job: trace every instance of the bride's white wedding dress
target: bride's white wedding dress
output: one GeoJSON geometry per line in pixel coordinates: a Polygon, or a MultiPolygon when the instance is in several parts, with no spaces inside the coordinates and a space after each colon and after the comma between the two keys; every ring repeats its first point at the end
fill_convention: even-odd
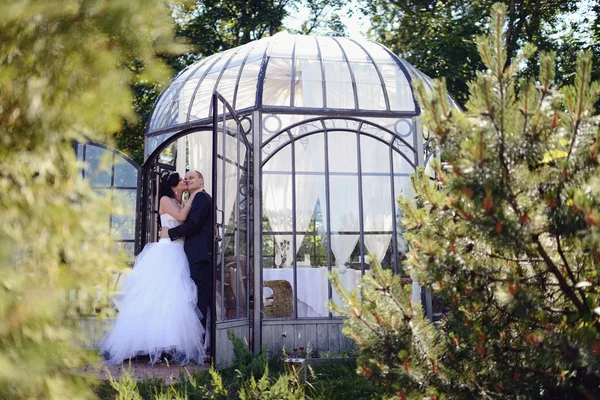
{"type": "MultiPolygon", "coordinates": [[[[205,331],[200,321],[201,314],[197,306],[197,288],[190,276],[189,264],[183,246],[183,240],[160,239],[159,242],[147,245],[137,258],[132,272],[127,275],[123,283],[123,294],[116,302],[118,311],[113,330],[105,335],[100,344],[100,354],[104,356],[109,364],[119,364],[124,360],[140,355],[149,355],[151,363],[155,363],[163,353],[169,354],[181,365],[193,360],[202,364],[205,356],[203,337],[205,331]]],[[[168,214],[160,215],[162,228],[173,228],[181,223],[168,214]]]]}

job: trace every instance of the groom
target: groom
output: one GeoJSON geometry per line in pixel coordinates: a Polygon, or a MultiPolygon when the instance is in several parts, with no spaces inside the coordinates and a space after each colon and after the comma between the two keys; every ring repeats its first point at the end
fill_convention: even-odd
{"type": "Polygon", "coordinates": [[[190,211],[184,223],[168,231],[169,236],[172,241],[185,236],[184,249],[190,265],[190,274],[197,287],[198,299],[197,305],[203,316],[202,324],[207,329],[206,323],[211,294],[212,272],[211,257],[213,249],[214,231],[212,197],[204,191],[204,177],[199,171],[188,171],[184,177],[191,195],[197,193],[193,199],[190,211]]]}

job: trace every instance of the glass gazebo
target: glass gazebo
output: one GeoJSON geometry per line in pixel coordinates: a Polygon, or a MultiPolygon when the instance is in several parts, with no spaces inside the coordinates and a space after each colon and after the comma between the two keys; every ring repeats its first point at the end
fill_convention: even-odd
{"type": "MultiPolygon", "coordinates": [[[[137,249],[157,238],[157,211],[156,184],[163,171],[199,170],[205,177],[207,192],[213,196],[217,224],[214,257],[215,276],[211,344],[217,367],[226,365],[234,354],[227,336],[228,329],[245,338],[256,353],[264,346],[271,352],[298,347],[341,353],[354,345],[341,334],[343,319],[327,310],[327,301],[340,302],[327,279],[329,271],[338,271],[347,289],[356,288],[361,275],[370,273],[369,254],[394,273],[403,274],[401,263],[407,248],[403,238],[396,198],[413,196],[409,175],[426,161],[426,142],[419,118],[420,112],[411,88],[411,80],[421,79],[431,88],[430,79],[380,44],[363,39],[279,34],[207,57],[184,69],[156,101],[147,125],[137,249]]],[[[420,287],[413,281],[413,300],[421,300],[420,287]]]]}

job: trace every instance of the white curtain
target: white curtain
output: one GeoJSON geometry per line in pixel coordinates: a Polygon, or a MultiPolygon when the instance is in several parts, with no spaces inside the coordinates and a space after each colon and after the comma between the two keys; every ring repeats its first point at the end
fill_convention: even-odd
{"type": "MultiPolygon", "coordinates": [[[[213,173],[212,168],[212,132],[205,131],[203,132],[198,132],[188,135],[189,151],[189,166],[191,171],[199,171],[204,175],[205,189],[213,198],[215,194],[213,191],[212,184],[213,173]]],[[[224,211],[224,221],[221,221],[221,215],[218,215],[218,222],[229,223],[236,201],[238,185],[237,166],[228,161],[225,165],[225,196],[223,202],[222,192],[216,193],[218,203],[217,205],[218,209],[224,211]]],[[[225,143],[225,155],[228,160],[237,161],[237,138],[227,135],[227,139],[225,143]]],[[[223,163],[221,159],[217,159],[217,170],[219,185],[224,181],[221,180],[223,172],[223,163]]],[[[246,156],[246,149],[244,145],[240,144],[240,163],[243,163],[246,156]]],[[[223,145],[222,140],[223,134],[219,134],[218,153],[223,155],[223,145]]],[[[240,170],[240,179],[242,178],[240,170]]]]}
{"type": "MultiPolygon", "coordinates": [[[[240,142],[239,149],[239,161],[238,158],[238,138],[226,134],[225,149],[223,152],[223,144],[222,142],[223,134],[219,134],[218,153],[225,156],[228,162],[225,162],[225,192],[224,201],[223,203],[222,192],[217,193],[217,197],[221,199],[218,206],[219,209],[224,211],[224,223],[229,224],[234,211],[234,207],[237,203],[237,196],[239,184],[238,177],[238,167],[232,163],[242,165],[246,155],[246,150],[244,145],[240,142]]],[[[223,174],[223,161],[218,158],[217,163],[218,173],[217,171],[219,185],[223,183],[220,178],[223,174]]],[[[239,180],[243,179],[242,172],[240,169],[239,174],[239,180]]]]}
{"type": "MultiPolygon", "coordinates": [[[[343,265],[349,260],[359,238],[359,234],[341,234],[337,232],[356,232],[360,231],[359,216],[356,135],[351,133],[339,132],[330,132],[329,137],[329,164],[330,174],[329,178],[330,210],[330,228],[332,232],[330,246],[335,258],[336,265],[343,265]],[[339,175],[335,172],[350,173],[350,174],[339,175]]],[[[323,187],[319,194],[323,218],[325,222],[327,217],[326,199],[323,187]]]]}
{"type": "Polygon", "coordinates": [[[323,107],[323,93],[322,74],[320,62],[315,60],[299,59],[298,58],[296,66],[296,74],[299,79],[299,83],[296,87],[295,92],[295,106],[302,107],[314,107],[318,108],[323,107]]]}
{"type": "Polygon", "coordinates": [[[202,132],[196,132],[187,136],[189,148],[189,160],[188,164],[191,171],[199,171],[204,177],[205,189],[209,194],[213,195],[212,186],[212,132],[208,131],[204,131],[202,132]]]}
{"type": "Polygon", "coordinates": [[[330,180],[330,210],[331,216],[330,220],[331,238],[331,249],[335,257],[335,265],[343,265],[349,260],[359,238],[358,234],[338,234],[350,231],[358,232],[360,228],[359,221],[358,194],[358,184],[357,177],[352,176],[350,177],[335,177],[330,180]]]}
{"type": "MultiPolygon", "coordinates": [[[[388,146],[364,135],[361,139],[361,156],[363,176],[362,187],[364,221],[364,228],[366,232],[373,231],[391,231],[393,227],[393,214],[392,204],[388,146]]],[[[364,239],[367,250],[381,263],[389,246],[392,236],[391,234],[365,234],[364,239]]]]}
{"type": "MultiPolygon", "coordinates": [[[[309,136],[300,140],[295,143],[296,197],[296,230],[301,232],[307,230],[313,216],[318,197],[317,175],[314,173],[324,171],[324,162],[323,143],[322,136],[309,136]]],[[[296,239],[297,243],[296,254],[300,248],[305,235],[297,235],[296,239]]]]}
{"type": "MultiPolygon", "coordinates": [[[[292,145],[287,145],[265,165],[263,172],[263,191],[264,209],[273,231],[278,232],[293,232],[292,197],[292,182],[291,153],[292,145]]],[[[308,171],[315,165],[315,160],[319,159],[319,147],[314,138],[308,137],[302,144],[298,141],[295,146],[296,152],[296,232],[306,231],[313,215],[317,199],[317,190],[315,182],[315,175],[302,173],[308,171]]],[[[293,236],[289,234],[277,234],[275,238],[275,262],[276,266],[286,267],[292,265],[293,255],[298,253],[305,235],[298,234],[296,238],[296,249],[292,248],[293,236]]]]}
{"type": "MultiPolygon", "coordinates": [[[[279,232],[292,232],[292,209],[291,172],[291,145],[284,148],[270,160],[265,166],[263,170],[263,193],[264,209],[270,224],[272,231],[279,232]]],[[[275,246],[275,266],[289,266],[292,262],[291,250],[292,240],[292,235],[286,234],[278,234],[274,236],[275,246]]]]}
{"type": "Polygon", "coordinates": [[[177,141],[177,151],[176,166],[176,170],[182,178],[186,172],[187,162],[187,136],[182,136],[177,141]]]}

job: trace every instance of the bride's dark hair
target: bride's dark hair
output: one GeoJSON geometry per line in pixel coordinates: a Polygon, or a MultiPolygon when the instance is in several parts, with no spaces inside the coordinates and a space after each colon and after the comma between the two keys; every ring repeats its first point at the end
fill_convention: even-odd
{"type": "Polygon", "coordinates": [[[180,180],[180,176],[178,172],[174,172],[170,174],[166,174],[161,177],[159,188],[159,199],[165,196],[172,198],[176,197],[172,188],[178,185],[180,180]]]}

